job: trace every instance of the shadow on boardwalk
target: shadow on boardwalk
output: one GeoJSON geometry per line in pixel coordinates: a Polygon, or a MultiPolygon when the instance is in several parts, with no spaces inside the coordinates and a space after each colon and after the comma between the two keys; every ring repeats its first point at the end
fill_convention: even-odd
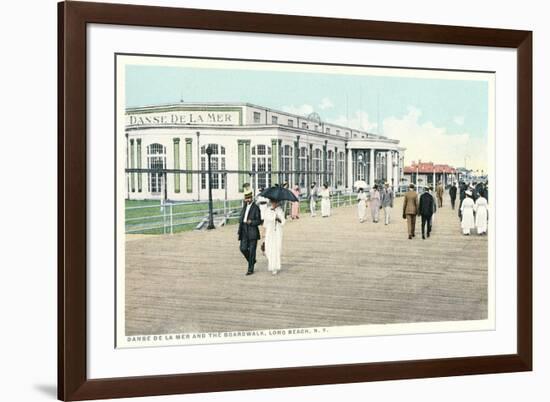
{"type": "Polygon", "coordinates": [[[284,230],[282,271],[276,277],[267,272],[267,262],[259,250],[255,275],[245,277],[246,263],[239,251],[235,225],[207,232],[186,232],[174,235],[154,236],[128,236],[126,243],[126,335],[196,332],[215,332],[240,330],[442,321],[486,319],[487,315],[487,237],[461,236],[458,218],[448,205],[438,210],[431,239],[423,240],[419,237],[420,218],[417,223],[417,238],[407,240],[406,223],[401,217],[401,199],[397,199],[391,224],[385,227],[382,213],[380,223],[358,223],[356,207],[335,208],[330,218],[302,216],[300,220],[288,222],[284,230]]]}

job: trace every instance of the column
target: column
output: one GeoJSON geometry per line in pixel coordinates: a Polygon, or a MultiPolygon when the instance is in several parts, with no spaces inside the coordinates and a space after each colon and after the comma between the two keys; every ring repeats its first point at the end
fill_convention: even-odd
{"type": "Polygon", "coordinates": [[[399,152],[396,151],[394,154],[394,158],[393,169],[394,169],[393,174],[394,180],[394,184],[393,188],[395,194],[396,193],[398,188],[399,188],[400,182],[399,169],[400,163],[400,159],[399,152]]]}
{"type": "Polygon", "coordinates": [[[323,147],[323,169],[324,173],[323,175],[324,179],[323,180],[323,184],[328,182],[327,172],[328,168],[327,158],[328,154],[328,140],[325,140],[325,143],[323,147]]]}
{"type": "MultiPolygon", "coordinates": [[[[282,167],[282,139],[278,139],[278,161],[279,171],[280,171],[282,167]]],[[[278,177],[278,181],[277,181],[281,186],[283,183],[282,174],[279,172],[278,177]]]]}
{"type": "MultiPolygon", "coordinates": [[[[193,160],[192,153],[192,138],[186,138],[185,160],[186,162],[186,170],[191,170],[193,169],[192,164],[193,160]]],[[[186,189],[187,193],[192,193],[193,189],[191,188],[193,187],[192,182],[193,174],[188,172],[187,174],[186,172],[186,189]]],[[[199,157],[199,155],[197,155],[197,160],[199,157]]],[[[198,177],[201,174],[197,174],[198,177]]]]}
{"type": "Polygon", "coordinates": [[[355,149],[351,151],[351,185],[354,186],[356,181],[358,177],[357,178],[358,156],[358,151],[355,149]]]}
{"type": "MultiPolygon", "coordinates": [[[[294,143],[294,171],[298,171],[300,167],[299,164],[299,140],[300,136],[297,136],[297,139],[294,143]]],[[[290,183],[289,182],[289,187],[293,189],[295,183],[299,185],[300,180],[300,174],[298,173],[294,173],[294,179],[293,183],[290,183]]],[[[292,178],[291,181],[292,182],[292,178]]]]}
{"type": "Polygon", "coordinates": [[[349,188],[349,179],[348,175],[350,170],[349,167],[349,153],[348,144],[346,141],[345,146],[345,161],[344,159],[345,167],[345,182],[344,184],[346,189],[349,188]]]}
{"type": "MultiPolygon", "coordinates": [[[[250,140],[246,140],[245,143],[244,152],[245,150],[244,157],[244,167],[246,171],[250,172],[251,170],[251,151],[250,140]]],[[[250,173],[245,173],[245,182],[249,182],[252,188],[251,178],[250,173]]],[[[220,169],[221,167],[221,163],[218,168],[220,169]]]]}
{"type": "MultiPolygon", "coordinates": [[[[198,130],[196,133],[197,140],[197,144],[196,148],[197,152],[196,153],[197,156],[196,160],[197,162],[197,166],[196,170],[199,171],[201,170],[201,163],[200,142],[200,133],[198,130]]],[[[199,172],[197,175],[197,200],[201,201],[200,200],[201,188],[201,175],[199,172]]]]}
{"type": "MultiPolygon", "coordinates": [[[[126,140],[126,169],[128,169],[130,165],[130,156],[129,152],[130,152],[129,148],[128,133],[125,134],[126,140]]],[[[125,176],[126,177],[127,197],[129,200],[130,188],[130,180],[128,172],[125,176]]]]}
{"type": "Polygon", "coordinates": [[[312,174],[313,168],[313,144],[309,144],[309,153],[308,157],[309,161],[309,175],[308,173],[309,181],[309,185],[310,187],[313,182],[313,172],[312,174]]]}
{"type": "Polygon", "coordinates": [[[339,162],[338,147],[334,147],[334,156],[333,167],[334,165],[333,174],[333,184],[334,188],[338,188],[339,168],[339,162]]]}
{"type": "MultiPolygon", "coordinates": [[[[174,169],[179,170],[180,168],[180,139],[178,138],[173,138],[174,154],[174,169]]],[[[179,194],[180,190],[180,173],[175,172],[177,173],[174,173],[174,192],[179,194]]]]}
{"type": "MultiPolygon", "coordinates": [[[[134,143],[134,139],[130,139],[130,167],[131,169],[135,168],[135,160],[134,143]]],[[[131,191],[135,193],[135,173],[131,172],[133,173],[130,173],[131,181],[131,191]]]]}
{"type": "Polygon", "coordinates": [[[433,177],[433,187],[435,191],[436,183],[436,175],[435,170],[434,168],[433,177]]]}
{"type": "Polygon", "coordinates": [[[393,187],[393,151],[387,151],[386,153],[387,179],[387,184],[388,182],[392,189],[393,187]]]}
{"type": "MultiPolygon", "coordinates": [[[[272,139],[272,147],[271,145],[272,151],[272,172],[278,171],[279,170],[279,166],[278,161],[279,161],[278,152],[278,140],[276,139],[272,139]]],[[[275,173],[271,173],[272,175],[272,185],[279,182],[278,179],[278,175],[275,173]]]]}
{"type": "Polygon", "coordinates": [[[239,192],[243,192],[243,188],[244,184],[249,182],[249,174],[246,172],[250,171],[250,140],[238,140],[238,168],[239,172],[238,175],[239,179],[238,183],[239,187],[239,192]]]}
{"type": "Polygon", "coordinates": [[[375,174],[375,150],[371,147],[369,154],[369,183],[368,183],[371,188],[374,184],[375,174]]]}
{"type": "MultiPolygon", "coordinates": [[[[137,155],[136,159],[137,163],[137,168],[140,169],[142,168],[142,159],[141,144],[142,140],[137,138],[136,142],[137,146],[137,155]]],[[[137,175],[138,187],[138,192],[142,192],[142,173],[138,173],[137,175]]]]}

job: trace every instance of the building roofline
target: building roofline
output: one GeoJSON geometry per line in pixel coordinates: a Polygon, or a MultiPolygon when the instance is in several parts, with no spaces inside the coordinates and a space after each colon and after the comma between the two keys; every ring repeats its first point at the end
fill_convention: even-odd
{"type": "MultiPolygon", "coordinates": [[[[125,111],[126,114],[134,112],[145,111],[151,109],[156,109],[190,106],[199,106],[203,107],[208,106],[221,107],[219,106],[248,107],[255,108],[284,115],[298,119],[306,120],[313,123],[320,123],[315,120],[309,119],[308,117],[268,107],[246,102],[192,102],[188,103],[184,102],[173,102],[171,103],[139,106],[133,107],[127,107],[125,111]]],[[[344,126],[337,124],[321,120],[320,124],[325,124],[345,130],[349,130],[352,136],[354,132],[367,135],[367,138],[397,141],[381,135],[362,130],[344,126]]],[[[354,139],[351,137],[343,137],[349,140],[354,139]]],[[[312,130],[307,131],[311,131],[319,133],[318,131],[312,130]]]]}

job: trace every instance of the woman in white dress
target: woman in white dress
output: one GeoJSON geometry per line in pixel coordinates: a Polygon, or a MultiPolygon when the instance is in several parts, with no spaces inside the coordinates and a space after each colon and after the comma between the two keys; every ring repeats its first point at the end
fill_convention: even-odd
{"type": "Polygon", "coordinates": [[[381,199],[379,190],[378,189],[378,185],[375,184],[369,195],[370,200],[369,205],[371,209],[371,215],[373,223],[378,223],[379,217],[379,212],[381,203],[381,199]]]}
{"type": "Polygon", "coordinates": [[[271,200],[271,206],[265,210],[263,227],[265,228],[265,255],[268,261],[268,271],[272,272],[274,276],[281,268],[281,255],[282,249],[283,227],[285,223],[284,213],[282,209],[278,204],[277,201],[271,200]]]}
{"type": "Polygon", "coordinates": [[[469,189],[466,193],[466,198],[464,199],[460,208],[462,215],[462,220],[461,225],[462,231],[464,235],[469,235],[471,230],[475,227],[474,216],[474,208],[475,204],[472,198],[472,193],[469,189]]]}
{"type": "Polygon", "coordinates": [[[363,223],[365,219],[366,211],[366,201],[367,197],[365,193],[364,192],[363,188],[359,188],[357,197],[358,205],[358,215],[360,223],[363,223]]]}
{"type": "Polygon", "coordinates": [[[488,204],[486,199],[481,195],[476,201],[474,206],[475,218],[475,223],[477,230],[478,235],[486,234],[487,230],[488,212],[488,204]]]}
{"type": "Polygon", "coordinates": [[[330,216],[331,211],[330,196],[330,192],[327,184],[324,184],[323,187],[322,191],[320,192],[321,200],[321,213],[322,217],[326,217],[330,216]]]}

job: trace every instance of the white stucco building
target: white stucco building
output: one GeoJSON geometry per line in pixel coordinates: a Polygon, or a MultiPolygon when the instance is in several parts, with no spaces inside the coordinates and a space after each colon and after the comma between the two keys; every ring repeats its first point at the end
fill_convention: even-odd
{"type": "Polygon", "coordinates": [[[131,108],[126,109],[126,167],[130,169],[175,169],[181,172],[155,173],[142,173],[132,172],[127,174],[126,191],[128,199],[145,199],[198,200],[208,198],[206,146],[212,145],[212,170],[228,170],[228,174],[214,172],[212,180],[213,199],[234,199],[242,197],[242,185],[249,182],[255,188],[266,187],[287,181],[291,186],[298,184],[305,192],[312,182],[319,184],[328,183],[332,190],[350,190],[356,180],[365,180],[370,186],[376,181],[385,181],[397,187],[403,175],[403,148],[399,146],[399,141],[347,127],[325,122],[315,113],[305,117],[246,103],[183,103],[131,108]]]}

